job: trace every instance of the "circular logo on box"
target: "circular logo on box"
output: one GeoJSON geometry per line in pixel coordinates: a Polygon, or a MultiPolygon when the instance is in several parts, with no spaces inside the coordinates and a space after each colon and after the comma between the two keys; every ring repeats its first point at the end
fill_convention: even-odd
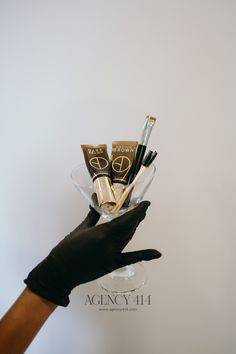
{"type": "Polygon", "coordinates": [[[93,168],[98,169],[104,169],[108,166],[108,162],[106,158],[102,157],[92,157],[89,161],[90,164],[93,168]]]}
{"type": "Polygon", "coordinates": [[[120,156],[116,158],[115,158],[112,163],[112,167],[114,171],[118,173],[122,173],[130,169],[131,165],[130,159],[128,157],[124,156],[120,156]]]}

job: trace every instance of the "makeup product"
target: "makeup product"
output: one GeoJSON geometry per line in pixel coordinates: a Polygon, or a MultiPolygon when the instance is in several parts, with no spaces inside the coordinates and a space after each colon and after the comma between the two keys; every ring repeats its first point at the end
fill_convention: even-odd
{"type": "Polygon", "coordinates": [[[110,172],[110,164],[108,155],[107,150],[107,144],[100,144],[98,145],[81,145],[88,170],[92,178],[94,185],[94,189],[96,193],[97,197],[98,206],[108,210],[116,204],[115,198],[111,187],[110,172]]]}
{"type": "Polygon", "coordinates": [[[128,182],[129,177],[134,160],[136,150],[138,142],[136,141],[113,141],[112,144],[111,168],[111,173],[112,187],[116,201],[119,200],[123,192],[124,192],[125,186],[128,182]]]}
{"type": "Polygon", "coordinates": [[[156,117],[149,115],[148,115],[145,120],[145,124],[144,124],[141,136],[137,150],[132,170],[131,175],[130,173],[129,183],[131,183],[138,172],[142,164],[143,158],[144,157],[149,138],[153,127],[156,121],[156,117]]]}
{"type": "Polygon", "coordinates": [[[115,213],[119,211],[123,205],[127,198],[130,192],[135,186],[135,185],[138,181],[147,168],[149,167],[156,157],[157,156],[157,152],[155,151],[156,152],[149,151],[145,158],[144,158],[141,166],[138,173],[135,177],[131,184],[126,188],[121,197],[114,208],[112,208],[112,212],[115,213]]]}

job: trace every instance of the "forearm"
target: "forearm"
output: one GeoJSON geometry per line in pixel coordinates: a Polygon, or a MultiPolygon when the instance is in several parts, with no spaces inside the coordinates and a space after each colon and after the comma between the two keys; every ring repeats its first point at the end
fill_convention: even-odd
{"type": "Polygon", "coordinates": [[[58,306],[39,296],[26,287],[19,297],[1,320],[0,323],[0,354],[19,354],[24,352],[47,319],[56,308],[58,306]]]}

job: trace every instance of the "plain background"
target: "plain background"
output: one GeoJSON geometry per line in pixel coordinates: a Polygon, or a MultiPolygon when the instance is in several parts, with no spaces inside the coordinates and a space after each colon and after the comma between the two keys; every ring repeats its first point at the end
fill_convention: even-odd
{"type": "Polygon", "coordinates": [[[232,0],[152,0],[100,0],[50,0],[32,1],[1,0],[0,5],[0,90],[0,152],[1,156],[0,241],[0,310],[2,316],[24,288],[23,280],[31,269],[44,258],[55,244],[83,220],[88,210],[87,204],[73,186],[69,176],[72,168],[82,161],[80,143],[106,143],[110,146],[112,140],[138,140],[146,114],[153,114],[159,117],[148,147],[158,150],[158,172],[146,198],[152,202],[147,216],[129,246],[129,250],[153,247],[164,253],[160,260],[144,264],[148,274],[148,283],[140,293],[153,296],[151,306],[139,307],[136,312],[103,313],[84,304],[86,294],[100,293],[95,281],[74,290],[68,308],[58,308],[42,329],[28,350],[29,354],[118,354],[122,353],[133,354],[232,354],[236,352],[235,333],[235,299],[236,295],[235,270],[235,61],[236,2],[232,0]]]}

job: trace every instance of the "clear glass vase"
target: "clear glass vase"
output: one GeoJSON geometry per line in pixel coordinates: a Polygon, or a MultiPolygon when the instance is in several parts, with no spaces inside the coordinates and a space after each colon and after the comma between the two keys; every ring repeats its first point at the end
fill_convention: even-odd
{"type": "MultiPolygon", "coordinates": [[[[128,205],[124,206],[117,212],[113,213],[107,209],[104,209],[98,206],[94,197],[94,187],[92,179],[88,171],[85,163],[83,163],[74,168],[71,173],[71,178],[76,188],[88,202],[101,216],[100,223],[107,222],[123,214],[137,206],[142,200],[154,177],[157,168],[152,164],[147,168],[134,187],[131,194],[128,205]]],[[[146,282],[146,271],[141,263],[136,263],[118,269],[98,279],[97,281],[101,288],[109,292],[116,293],[129,293],[142,287],[146,282]]]]}

